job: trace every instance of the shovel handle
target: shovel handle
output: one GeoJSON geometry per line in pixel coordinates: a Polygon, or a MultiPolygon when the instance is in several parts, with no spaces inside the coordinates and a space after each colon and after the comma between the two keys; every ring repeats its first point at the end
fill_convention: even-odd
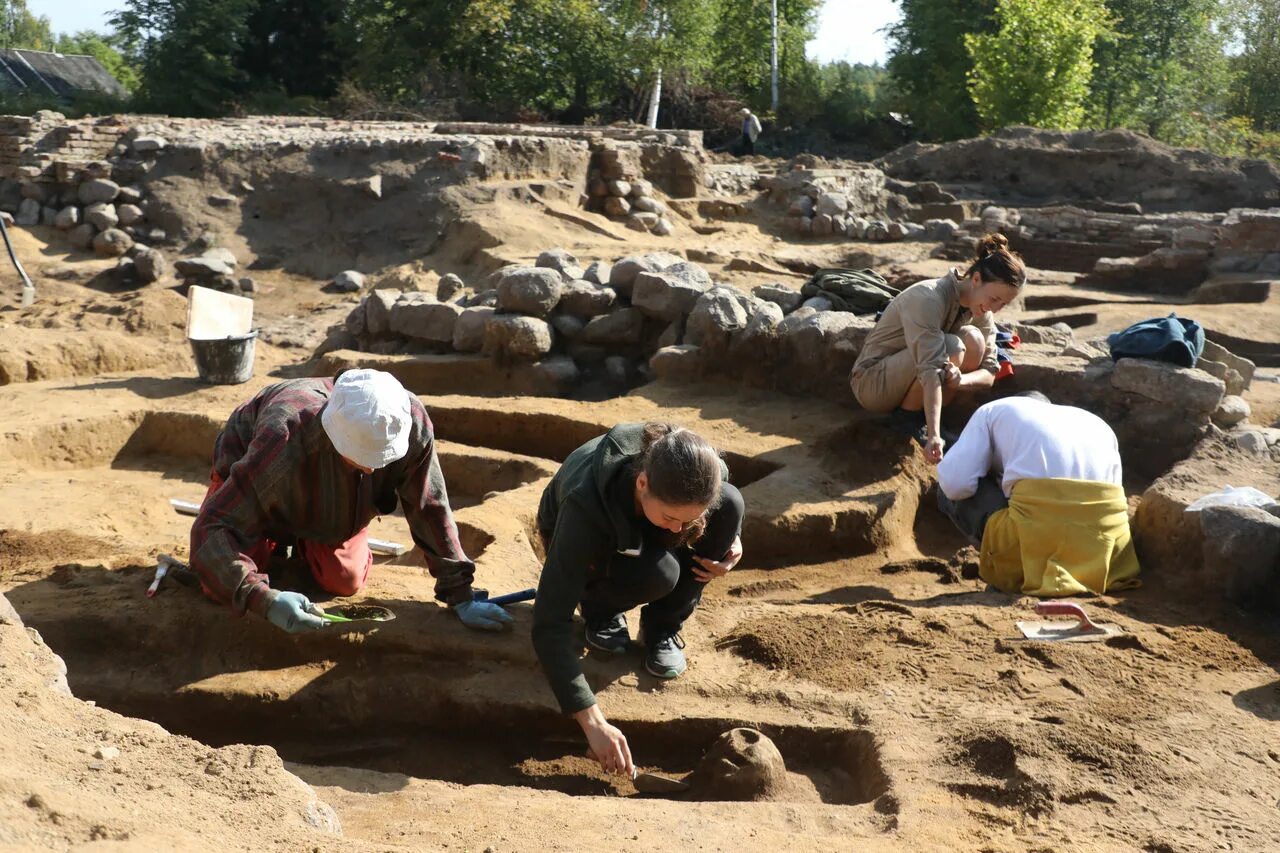
{"type": "Polygon", "coordinates": [[[1077,619],[1081,630],[1098,630],[1081,605],[1075,603],[1063,601],[1043,601],[1036,604],[1035,609],[1037,614],[1047,616],[1069,616],[1077,619]]]}

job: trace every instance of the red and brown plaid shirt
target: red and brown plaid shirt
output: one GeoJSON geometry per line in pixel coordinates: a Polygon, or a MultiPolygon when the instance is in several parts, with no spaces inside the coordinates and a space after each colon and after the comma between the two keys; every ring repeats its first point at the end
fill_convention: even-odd
{"type": "Polygon", "coordinates": [[[191,563],[207,590],[238,613],[250,610],[263,615],[272,597],[265,572],[246,555],[261,540],[301,539],[339,545],[367,526],[374,516],[393,512],[400,502],[414,542],[423,551],[429,571],[436,579],[436,598],[450,605],[470,599],[475,566],[462,551],[435,450],[432,425],[421,402],[411,395],[412,428],[407,456],[367,475],[345,464],[324,431],[319,416],[335,384],[332,379],[297,379],[269,386],[234,411],[215,443],[212,472],[223,482],[205,501],[191,531],[191,563]]]}

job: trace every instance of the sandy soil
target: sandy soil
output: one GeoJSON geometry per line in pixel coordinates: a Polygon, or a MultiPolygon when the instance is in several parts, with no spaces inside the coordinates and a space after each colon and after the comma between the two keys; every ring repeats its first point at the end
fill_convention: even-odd
{"type": "MultiPolygon", "coordinates": [[[[664,416],[703,431],[725,450],[748,503],[744,565],[710,588],[687,631],[690,672],[670,684],[640,674],[639,656],[583,663],[608,715],[626,731],[642,768],[683,777],[718,733],[748,723],[773,736],[788,763],[789,783],[771,802],[725,803],[646,797],[588,762],[576,727],[556,713],[529,642],[530,606],[514,605],[515,628],[497,637],[469,632],[436,603],[417,554],[381,559],[358,601],[392,608],[397,620],[370,628],[293,638],[256,619],[234,620],[193,589],[169,580],[155,600],[143,597],[160,553],[185,554],[188,523],[167,501],[201,497],[212,440],[230,408],[277,376],[299,372],[313,341],[352,304],[300,275],[263,271],[258,318],[281,336],[260,342],[257,375],[244,387],[199,385],[182,340],[184,301],[163,287],[121,293],[92,287],[104,263],[63,254],[42,234],[15,233],[42,291],[34,310],[14,311],[12,275],[0,275],[0,363],[11,377],[0,389],[0,592],[65,662],[74,700],[55,691],[57,662],[9,617],[1,626],[0,845],[65,849],[96,842],[122,849],[513,850],[599,848],[668,849],[1265,850],[1280,845],[1279,641],[1272,621],[1179,595],[1160,565],[1145,565],[1143,589],[1086,602],[1098,617],[1123,627],[1125,635],[1097,644],[1025,644],[1013,624],[1030,614],[1034,600],[995,593],[976,580],[972,555],[932,506],[931,473],[913,446],[846,406],[758,391],[654,384],[607,402],[427,395],[465,546],[478,563],[478,584],[498,593],[535,585],[539,564],[529,533],[541,488],[569,448],[615,422],[664,416]]],[[[674,244],[724,258],[705,262],[716,276],[745,288],[766,281],[803,281],[785,263],[901,265],[908,274],[936,275],[947,267],[920,244],[786,244],[767,208],[752,222],[714,223],[723,230],[702,236],[683,218],[674,244]],[[731,257],[749,257],[773,272],[724,271],[731,257]]],[[[460,246],[429,274],[479,271],[559,245],[590,259],[674,245],[620,230],[552,198],[533,205],[498,191],[471,211],[471,222],[493,239],[481,255],[460,246]]],[[[1077,333],[1098,335],[1165,308],[1120,297],[1086,309],[1099,315],[1077,333]]],[[[1259,380],[1248,396],[1265,423],[1280,415],[1278,384],[1259,380]]],[[[1241,335],[1277,329],[1275,299],[1251,309],[1241,335]]],[[[402,517],[375,521],[374,536],[408,542],[402,517]]],[[[1235,324],[1231,305],[1195,308],[1209,323],[1235,324]]],[[[1035,295],[1073,293],[1056,274],[1044,274],[1035,295]]]]}

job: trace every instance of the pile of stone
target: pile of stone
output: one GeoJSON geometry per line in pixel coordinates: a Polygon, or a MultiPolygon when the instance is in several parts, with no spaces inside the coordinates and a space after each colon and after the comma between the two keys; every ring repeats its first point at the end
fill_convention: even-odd
{"type": "Polygon", "coordinates": [[[800,236],[845,237],[850,239],[882,241],[924,238],[924,227],[908,219],[910,205],[907,199],[887,185],[885,175],[879,169],[864,165],[841,168],[827,168],[822,164],[796,160],[785,172],[761,180],[761,185],[773,205],[786,205],[789,229],[800,236]]]}
{"type": "Polygon", "coordinates": [[[640,177],[641,168],[637,158],[628,156],[627,149],[611,146],[603,148],[595,153],[588,181],[588,209],[603,213],[612,219],[623,221],[629,229],[668,237],[674,230],[667,206],[655,196],[652,183],[640,177]]]}
{"type": "MultiPolygon", "coordinates": [[[[136,242],[150,244],[166,241],[167,233],[147,221],[147,199],[138,185],[122,185],[114,179],[114,167],[106,161],[93,161],[74,173],[31,166],[19,168],[21,200],[14,221],[21,226],[46,225],[66,232],[68,241],[77,249],[93,251],[104,257],[121,257],[127,254],[136,242]]],[[[140,156],[154,157],[154,153],[164,147],[164,139],[141,137],[133,140],[132,149],[140,156]]]]}

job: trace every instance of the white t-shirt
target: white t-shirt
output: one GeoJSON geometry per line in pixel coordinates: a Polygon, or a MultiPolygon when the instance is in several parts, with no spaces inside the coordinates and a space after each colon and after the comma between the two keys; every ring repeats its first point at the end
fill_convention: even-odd
{"type": "Polygon", "coordinates": [[[1121,484],[1122,470],[1116,435],[1101,418],[1080,408],[1049,403],[1026,397],[1010,397],[985,404],[975,412],[954,446],[947,449],[938,469],[939,485],[945,495],[952,500],[968,498],[975,493],[979,479],[989,473],[1001,477],[1003,491],[1008,496],[1016,482],[1022,479],[1064,478],[1121,484]]]}

